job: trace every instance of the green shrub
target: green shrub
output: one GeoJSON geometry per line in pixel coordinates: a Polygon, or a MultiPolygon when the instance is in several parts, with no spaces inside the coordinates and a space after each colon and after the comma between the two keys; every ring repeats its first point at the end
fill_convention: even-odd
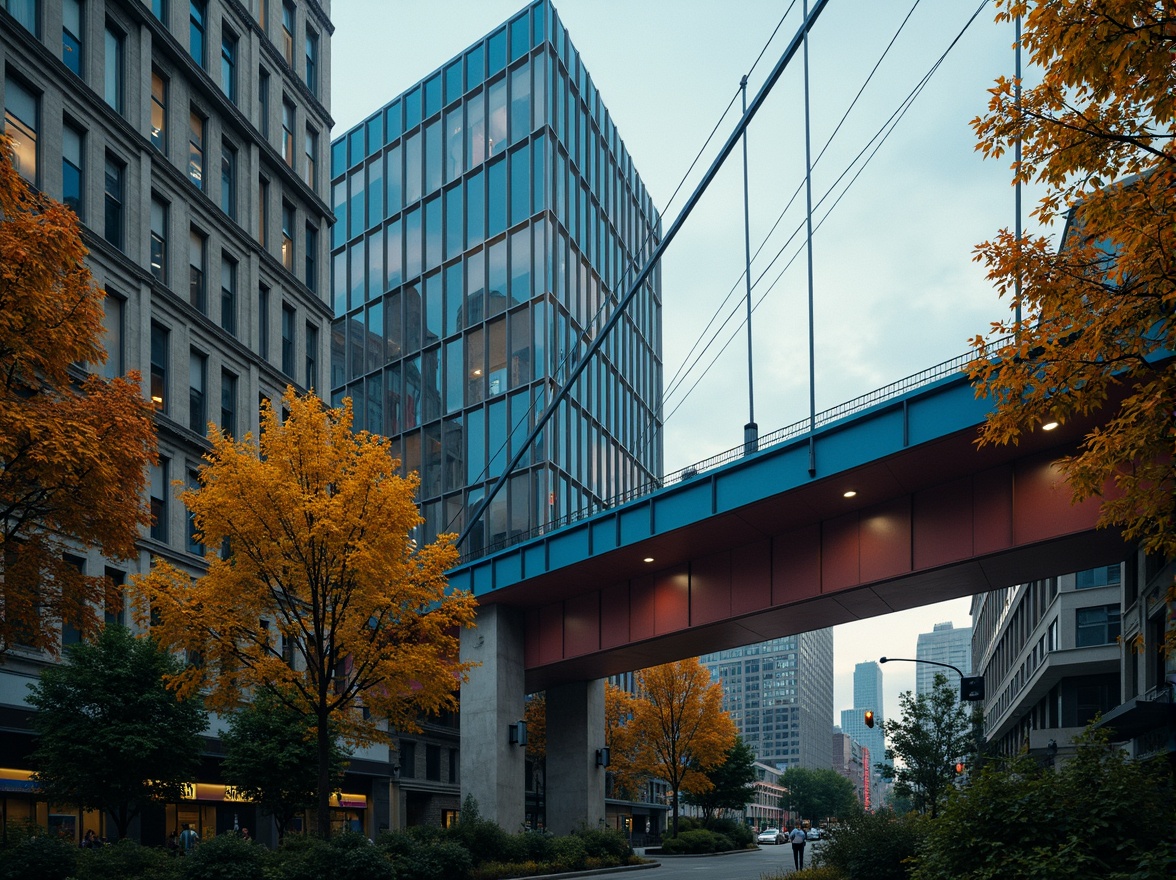
{"type": "Polygon", "coordinates": [[[265,880],[265,865],[268,860],[268,850],[231,833],[224,833],[201,844],[194,850],[182,858],[182,877],[186,880],[265,880]]]}
{"type": "Polygon", "coordinates": [[[830,867],[836,869],[848,880],[906,880],[909,875],[907,860],[913,857],[925,834],[924,820],[916,814],[897,816],[889,810],[872,813],[862,812],[846,818],[840,825],[837,831],[813,856],[814,867],[830,867]]]}
{"type": "Polygon", "coordinates": [[[133,840],[125,839],[114,845],[83,851],[77,867],[77,880],[168,880],[178,880],[181,874],[181,862],[162,849],[142,846],[133,840]]]}
{"type": "Polygon", "coordinates": [[[557,837],[553,839],[553,862],[560,871],[574,871],[583,869],[587,854],[584,842],[580,837],[572,835],[563,837],[557,837]]]}
{"type": "Polygon", "coordinates": [[[623,833],[615,829],[603,828],[599,829],[584,829],[574,832],[583,842],[588,857],[614,861],[618,864],[624,864],[633,853],[631,846],[623,833]]]}
{"type": "Polygon", "coordinates": [[[46,836],[38,836],[23,841],[0,852],[0,880],[64,880],[74,873],[80,851],[73,843],[46,836]]]}
{"type": "Polygon", "coordinates": [[[717,818],[712,820],[709,824],[705,826],[708,830],[724,835],[735,845],[731,848],[744,848],[754,842],[755,834],[749,826],[742,822],[734,819],[717,818]]]}
{"type": "Polygon", "coordinates": [[[469,877],[473,866],[473,856],[459,843],[450,839],[427,843],[409,838],[409,844],[393,857],[392,863],[395,869],[395,876],[401,880],[463,880],[469,877]]]}
{"type": "Polygon", "coordinates": [[[678,836],[663,840],[662,851],[667,854],[702,854],[733,849],[733,845],[729,838],[701,828],[696,828],[684,832],[680,832],[678,836]]]}
{"type": "Polygon", "coordinates": [[[549,862],[554,860],[554,836],[544,831],[526,831],[515,835],[512,841],[511,861],[522,862],[530,861],[539,862],[549,862]]]}
{"type": "Polygon", "coordinates": [[[507,834],[497,823],[481,818],[476,800],[468,794],[463,802],[459,822],[446,831],[449,839],[462,845],[473,858],[476,865],[486,861],[510,861],[514,854],[514,844],[511,835],[507,834]]]}
{"type": "MultiPolygon", "coordinates": [[[[339,835],[328,841],[310,837],[289,837],[278,854],[278,867],[274,873],[281,880],[321,880],[326,877],[335,880],[396,880],[397,875],[385,846],[374,846],[360,834],[349,833],[339,835]]],[[[391,835],[383,835],[381,842],[391,835]]]]}

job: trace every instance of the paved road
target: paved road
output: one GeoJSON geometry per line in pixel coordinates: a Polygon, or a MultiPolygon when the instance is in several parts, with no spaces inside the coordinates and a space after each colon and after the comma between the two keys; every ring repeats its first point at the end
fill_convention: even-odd
{"type": "MultiPolygon", "coordinates": [[[[676,880],[681,877],[687,880],[761,880],[762,874],[794,873],[792,848],[790,844],[763,846],[757,851],[714,856],[688,856],[668,857],[648,856],[661,862],[660,867],[627,873],[626,880],[676,880]]],[[[805,848],[805,867],[809,866],[814,850],[822,846],[822,842],[810,842],[805,848]]]]}

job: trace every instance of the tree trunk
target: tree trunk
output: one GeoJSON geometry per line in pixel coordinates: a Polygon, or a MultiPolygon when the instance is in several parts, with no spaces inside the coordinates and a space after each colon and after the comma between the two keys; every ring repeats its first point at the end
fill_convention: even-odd
{"type": "Polygon", "coordinates": [[[327,717],[319,716],[317,724],[318,775],[317,809],[316,828],[318,836],[323,839],[329,838],[331,833],[330,820],[330,799],[331,793],[330,770],[330,748],[331,744],[327,717]]]}
{"type": "Polygon", "coordinates": [[[673,790],[672,807],[672,837],[678,837],[679,815],[679,795],[677,789],[673,790]]]}

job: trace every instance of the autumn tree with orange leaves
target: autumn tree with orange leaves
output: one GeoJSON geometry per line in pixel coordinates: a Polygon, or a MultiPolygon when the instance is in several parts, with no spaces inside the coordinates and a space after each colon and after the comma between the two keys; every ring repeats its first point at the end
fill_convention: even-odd
{"type": "Polygon", "coordinates": [[[994,404],[981,436],[981,444],[1012,443],[1050,421],[1062,422],[1100,409],[1121,390],[1125,397],[1108,408],[1106,421],[1086,435],[1078,452],[1060,462],[1077,500],[1101,496],[1109,484],[1117,491],[1102,501],[1100,525],[1119,528],[1148,552],[1176,557],[1176,360],[1176,226],[1176,6],[1166,0],[998,0],[1000,23],[1023,17],[1022,45],[1042,75],[1041,83],[1016,95],[1017,83],[1004,77],[996,82],[987,114],[973,121],[981,152],[995,159],[1011,153],[1019,138],[1023,158],[1012,166],[1014,181],[1042,185],[1045,195],[1032,213],[1055,234],[1022,238],[1008,228],[977,248],[977,257],[1013,311],[1020,288],[1021,322],[1014,315],[991,326],[1001,342],[974,341],[978,356],[969,369],[978,391],[994,404]],[[1063,221],[1068,231],[1063,241],[1056,234],[1063,221]]]}
{"type": "Polygon", "coordinates": [[[211,449],[199,474],[199,486],[180,495],[193,516],[198,538],[207,548],[208,573],[195,581],[159,559],[149,576],[137,579],[140,615],[152,614],[152,635],[164,646],[199,658],[170,680],[181,695],[203,691],[210,709],[234,709],[251,690],[265,685],[315,725],[318,751],[317,831],[328,836],[332,732],[356,747],[391,739],[391,732],[420,732],[419,718],[457,708],[457,691],[471,665],[458,660],[458,630],[473,626],[475,602],[471,594],[448,589],[445,573],[458,559],[451,534],[418,548],[409,533],[422,521],[414,502],[419,480],[415,473],[402,477],[387,439],[365,432],[353,433],[350,400],[339,410],[328,409],[312,394],[300,398],[288,389],[281,404],[290,416],[283,422],[268,403],[263,409],[260,439],[232,440],[210,424],[211,449]]]}
{"type": "Polygon", "coordinates": [[[101,365],[107,358],[101,342],[104,292],[93,285],[76,215],[68,208],[31,189],[12,166],[10,138],[0,134],[0,609],[0,659],[15,646],[57,654],[60,625],[69,624],[92,636],[102,621],[105,604],[123,601],[107,578],[87,576],[65,557],[95,546],[112,561],[132,558],[141,529],[150,522],[144,494],[147,466],[155,460],[156,443],[150,404],[142,398],[137,374],[111,379],[87,373],[82,365],[101,365]]]}
{"type": "MultiPolygon", "coordinates": [[[[718,682],[712,683],[709,673],[695,657],[640,671],[636,675],[636,693],[627,706],[631,713],[627,720],[618,720],[623,732],[609,734],[619,737],[619,752],[611,753],[615,771],[623,778],[654,777],[669,783],[672,799],[672,834],[678,834],[679,798],[682,792],[705,792],[712,784],[704,772],[723,762],[736,737],[736,725],[722,707],[722,688],[718,682]]],[[[625,709],[614,693],[614,711],[625,709]]],[[[606,722],[608,717],[608,692],[606,688],[606,722]]]]}

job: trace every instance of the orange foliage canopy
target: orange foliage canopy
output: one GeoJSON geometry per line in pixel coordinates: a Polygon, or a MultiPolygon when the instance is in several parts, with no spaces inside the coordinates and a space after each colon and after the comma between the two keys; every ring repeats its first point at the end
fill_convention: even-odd
{"type": "Polygon", "coordinates": [[[270,404],[263,407],[260,443],[248,435],[237,442],[210,425],[211,449],[199,474],[199,486],[180,495],[193,515],[199,540],[207,547],[208,573],[195,581],[161,560],[148,577],[136,579],[141,615],[152,614],[152,634],[163,646],[199,657],[171,682],[182,695],[203,691],[212,709],[233,709],[252,688],[267,686],[316,725],[320,760],[319,823],[328,820],[330,730],[356,745],[391,740],[390,731],[417,732],[420,716],[457,708],[456,692],[471,664],[458,661],[458,631],[474,624],[475,600],[470,594],[448,589],[445,573],[458,559],[451,534],[418,548],[409,533],[422,521],[414,502],[419,480],[415,473],[402,478],[386,439],[366,432],[353,433],[350,400],[341,411],[328,409],[312,394],[300,398],[289,388],[281,403],[290,416],[282,423],[270,404]]]}
{"type": "Polygon", "coordinates": [[[57,653],[60,622],[91,632],[100,622],[105,601],[122,601],[104,577],[87,577],[62,557],[92,545],[113,561],[133,557],[140,528],[149,524],[149,510],[143,502],[147,465],[156,460],[151,406],[141,395],[137,373],[111,380],[83,373],[82,364],[103,364],[107,356],[101,342],[104,292],[93,285],[76,215],[68,208],[30,189],[11,164],[9,138],[0,135],[0,551],[0,657],[15,645],[57,653]]]}
{"type": "Polygon", "coordinates": [[[1078,453],[1060,461],[1077,500],[1102,496],[1105,486],[1114,485],[1115,497],[1102,501],[1101,525],[1117,527],[1148,551],[1176,557],[1176,360],[1176,152],[1176,21],[1171,0],[1001,0],[998,21],[1024,15],[1023,46],[1042,73],[1040,85],[1024,90],[1018,107],[1015,81],[1003,78],[994,85],[988,113],[972,122],[983,154],[999,158],[1022,140],[1022,162],[1013,166],[1014,179],[1044,185],[1045,194],[1033,213],[1045,225],[1068,219],[1070,233],[1061,245],[1045,236],[1019,238],[1008,228],[976,249],[998,291],[1015,305],[1019,281],[1023,319],[995,322],[992,333],[1012,337],[994,345],[978,335],[973,342],[978,356],[969,369],[978,391],[994,403],[980,443],[1009,443],[1049,421],[1061,421],[1102,409],[1115,386],[1126,388],[1126,396],[1109,410],[1106,423],[1088,433],[1078,453]]]}
{"type": "Polygon", "coordinates": [[[673,830],[676,835],[680,793],[684,791],[699,793],[708,790],[712,784],[704,771],[723,763],[736,738],[736,727],[729,714],[722,709],[722,688],[695,657],[640,671],[636,675],[637,694],[626,700],[616,689],[606,689],[606,719],[613,766],[619,782],[624,781],[627,787],[643,776],[660,779],[669,784],[672,797],[673,830]]]}

